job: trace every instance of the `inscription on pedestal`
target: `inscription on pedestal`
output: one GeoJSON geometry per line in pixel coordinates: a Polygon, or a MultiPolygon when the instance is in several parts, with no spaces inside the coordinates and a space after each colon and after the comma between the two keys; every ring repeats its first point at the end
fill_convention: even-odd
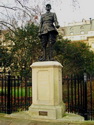
{"type": "Polygon", "coordinates": [[[39,115],[43,116],[47,116],[49,114],[45,111],[39,111],[39,115]]]}

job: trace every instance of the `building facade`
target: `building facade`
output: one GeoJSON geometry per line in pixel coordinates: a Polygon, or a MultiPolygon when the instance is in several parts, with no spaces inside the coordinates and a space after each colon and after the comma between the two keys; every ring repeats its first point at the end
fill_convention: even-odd
{"type": "Polygon", "coordinates": [[[73,42],[81,41],[84,42],[92,48],[90,49],[94,51],[94,19],[86,20],[83,19],[82,22],[80,22],[76,23],[76,22],[69,24],[65,26],[60,29],[60,35],[62,33],[64,39],[68,39],[72,41],[73,42]]]}

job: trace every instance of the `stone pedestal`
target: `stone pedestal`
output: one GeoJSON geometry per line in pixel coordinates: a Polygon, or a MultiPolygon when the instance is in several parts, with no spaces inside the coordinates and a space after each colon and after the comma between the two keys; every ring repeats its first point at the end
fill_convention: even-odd
{"type": "Polygon", "coordinates": [[[63,115],[65,110],[65,106],[63,102],[62,101],[62,66],[59,62],[53,61],[46,61],[42,62],[36,62],[31,65],[32,69],[32,99],[32,104],[29,108],[29,115],[33,118],[42,119],[40,118],[49,119],[55,119],[62,118],[63,115]]]}

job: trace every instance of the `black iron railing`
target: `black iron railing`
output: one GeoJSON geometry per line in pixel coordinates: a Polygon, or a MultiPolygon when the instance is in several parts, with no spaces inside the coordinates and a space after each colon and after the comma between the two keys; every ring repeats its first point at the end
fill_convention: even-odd
{"type": "Polygon", "coordinates": [[[63,99],[66,105],[68,113],[69,112],[76,113],[80,115],[84,116],[85,120],[93,120],[94,118],[94,78],[89,76],[89,78],[84,72],[84,75],[78,76],[73,75],[69,76],[63,77],[63,99]]]}
{"type": "MultiPolygon", "coordinates": [[[[66,105],[66,110],[69,112],[76,113],[83,116],[87,120],[94,120],[94,77],[89,75],[89,77],[85,72],[84,75],[76,76],[74,75],[63,77],[63,99],[66,105]]],[[[3,113],[11,114],[11,113],[24,110],[28,110],[28,108],[32,103],[32,87],[31,80],[32,79],[28,80],[20,76],[12,76],[9,71],[9,73],[0,73],[0,112],[3,113]]]]}
{"type": "Polygon", "coordinates": [[[30,105],[31,105],[32,101],[32,92],[31,81],[32,80],[28,81],[24,79],[20,76],[13,76],[9,73],[11,72],[7,73],[0,73],[0,112],[3,113],[12,114],[10,113],[15,112],[23,110],[27,110],[30,105]],[[29,81],[29,85],[28,83],[29,81]]]}

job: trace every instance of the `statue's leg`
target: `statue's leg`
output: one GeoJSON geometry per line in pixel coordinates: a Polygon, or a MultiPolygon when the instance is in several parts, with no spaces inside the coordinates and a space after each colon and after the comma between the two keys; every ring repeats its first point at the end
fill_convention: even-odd
{"type": "Polygon", "coordinates": [[[43,50],[43,54],[42,61],[46,61],[47,57],[46,51],[47,41],[47,35],[45,34],[46,35],[42,35],[42,39],[41,39],[43,50]]]}
{"type": "Polygon", "coordinates": [[[53,33],[55,32],[50,32],[49,35],[49,60],[53,61],[54,60],[53,56],[54,58],[53,51],[54,51],[53,48],[54,44],[56,41],[56,34],[53,33]]]}
{"type": "Polygon", "coordinates": [[[43,60],[46,60],[46,47],[44,45],[43,50],[43,60]]]}

